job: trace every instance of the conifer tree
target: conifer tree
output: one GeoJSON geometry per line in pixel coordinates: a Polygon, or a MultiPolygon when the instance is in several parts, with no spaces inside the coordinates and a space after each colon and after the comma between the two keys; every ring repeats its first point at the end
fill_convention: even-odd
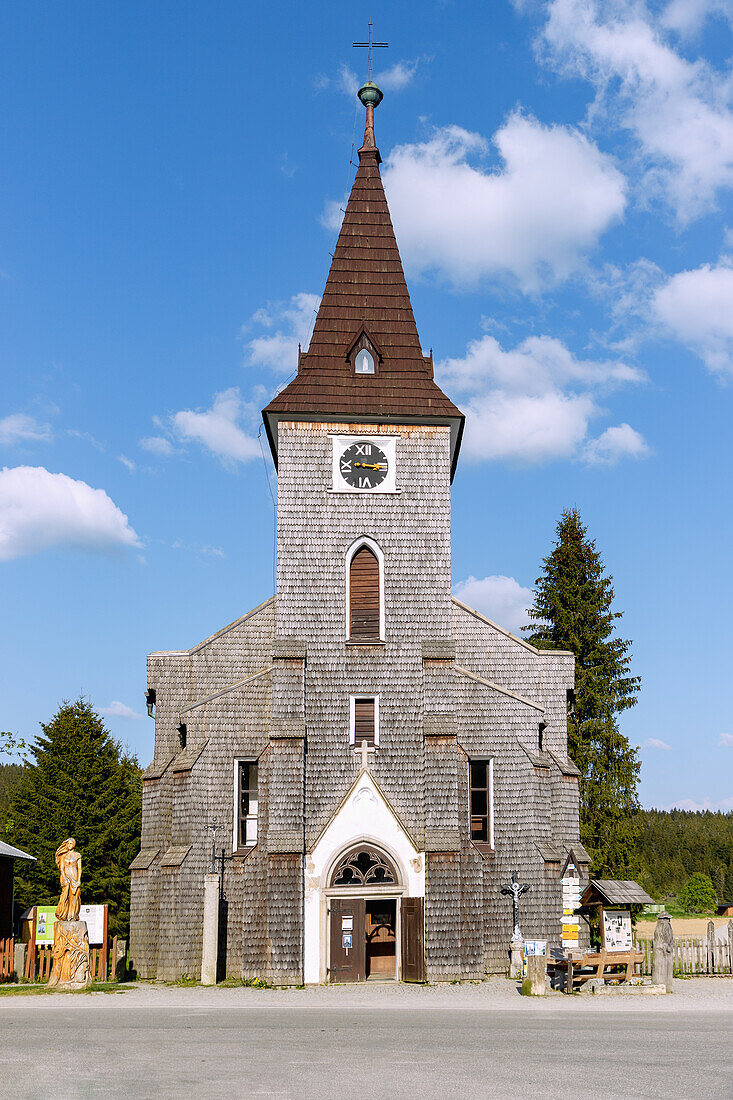
{"type": "Polygon", "coordinates": [[[535,601],[529,612],[532,623],[523,629],[537,648],[571,650],[576,656],[575,698],[568,717],[568,754],[580,770],[580,838],[592,857],[592,874],[624,877],[635,870],[634,844],[639,827],[633,816],[638,807],[637,789],[640,767],[638,752],[618,730],[617,714],[635,704],[641,678],[630,675],[630,642],[614,636],[614,623],[622,614],[612,609],[614,594],[612,577],[604,573],[603,561],[576,508],[565,510],[556,528],[557,542],[543,564],[543,574],[536,580],[535,601]]]}
{"type": "Polygon", "coordinates": [[[41,725],[42,733],[30,750],[31,760],[12,790],[6,840],[37,857],[37,863],[18,862],[16,869],[16,899],[24,906],[55,903],[59,895],[58,871],[53,856],[58,845],[68,837],[74,837],[82,857],[82,904],[109,903],[109,934],[126,934],[129,926],[130,863],[138,851],[141,825],[141,771],[136,760],[113,739],[88,701],[80,697],[76,702],[64,701],[50,723],[41,725]]]}

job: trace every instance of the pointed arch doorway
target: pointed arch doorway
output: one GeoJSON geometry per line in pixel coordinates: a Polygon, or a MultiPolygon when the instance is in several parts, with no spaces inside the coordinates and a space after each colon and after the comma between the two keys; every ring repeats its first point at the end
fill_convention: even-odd
{"type": "Polygon", "coordinates": [[[373,844],[363,843],[351,848],[334,863],[327,892],[330,922],[329,939],[329,976],[332,983],[394,980],[423,981],[423,898],[407,898],[396,864],[387,854],[373,844]]]}

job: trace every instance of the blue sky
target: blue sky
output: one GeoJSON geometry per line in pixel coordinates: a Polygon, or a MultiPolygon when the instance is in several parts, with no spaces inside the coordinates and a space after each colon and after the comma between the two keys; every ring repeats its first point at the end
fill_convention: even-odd
{"type": "MultiPolygon", "coordinates": [[[[3,596],[1,727],[30,738],[64,698],[83,692],[108,713],[109,727],[146,762],[152,754],[153,724],[144,714],[145,654],[152,649],[187,648],[271,595],[273,580],[273,513],[258,432],[260,407],[294,371],[297,342],[307,340],[353,169],[348,162],[364,121],[352,92],[365,74],[365,57],[350,44],[366,35],[365,21],[342,3],[100,3],[5,5],[0,14],[0,129],[3,203],[0,212],[0,330],[3,334],[0,404],[0,564],[3,596]]],[[[633,639],[633,670],[644,678],[639,705],[623,717],[622,728],[642,748],[644,805],[733,808],[733,726],[728,709],[731,515],[730,423],[733,370],[733,151],[732,0],[376,3],[369,8],[377,37],[391,43],[374,61],[386,97],[375,118],[385,181],[423,346],[433,349],[441,384],[469,415],[453,500],[454,583],[460,596],[515,630],[563,507],[577,504],[614,577],[622,634],[633,639]]]]}

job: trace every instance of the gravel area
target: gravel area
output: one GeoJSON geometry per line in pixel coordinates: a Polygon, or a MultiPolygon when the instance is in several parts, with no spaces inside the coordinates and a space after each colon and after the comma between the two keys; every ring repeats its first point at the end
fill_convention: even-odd
{"type": "MultiPolygon", "coordinates": [[[[44,1005],[62,1007],[70,996],[98,1001],[114,996],[124,999],[125,1008],[219,1007],[225,1003],[276,1008],[305,1007],[391,1010],[413,1007],[417,1010],[465,1010],[486,1009],[511,1011],[578,1012],[696,1012],[733,1010],[733,977],[722,976],[675,979],[673,994],[652,996],[618,987],[611,995],[576,994],[570,997],[553,990],[544,998],[525,998],[520,995],[518,982],[495,976],[481,983],[418,985],[384,982],[314,987],[257,989],[237,986],[214,987],[184,986],[142,982],[120,988],[120,993],[54,994],[43,996],[44,1005]]],[[[18,1003],[18,998],[0,996],[0,1023],[11,1002],[18,1003]]]]}

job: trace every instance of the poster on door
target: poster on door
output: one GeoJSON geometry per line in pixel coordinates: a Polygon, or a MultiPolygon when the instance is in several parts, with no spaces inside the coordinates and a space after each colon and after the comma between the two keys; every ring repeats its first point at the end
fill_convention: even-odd
{"type": "Polygon", "coordinates": [[[609,951],[626,951],[632,947],[632,934],[631,915],[629,910],[603,910],[604,940],[605,948],[609,951]]]}

